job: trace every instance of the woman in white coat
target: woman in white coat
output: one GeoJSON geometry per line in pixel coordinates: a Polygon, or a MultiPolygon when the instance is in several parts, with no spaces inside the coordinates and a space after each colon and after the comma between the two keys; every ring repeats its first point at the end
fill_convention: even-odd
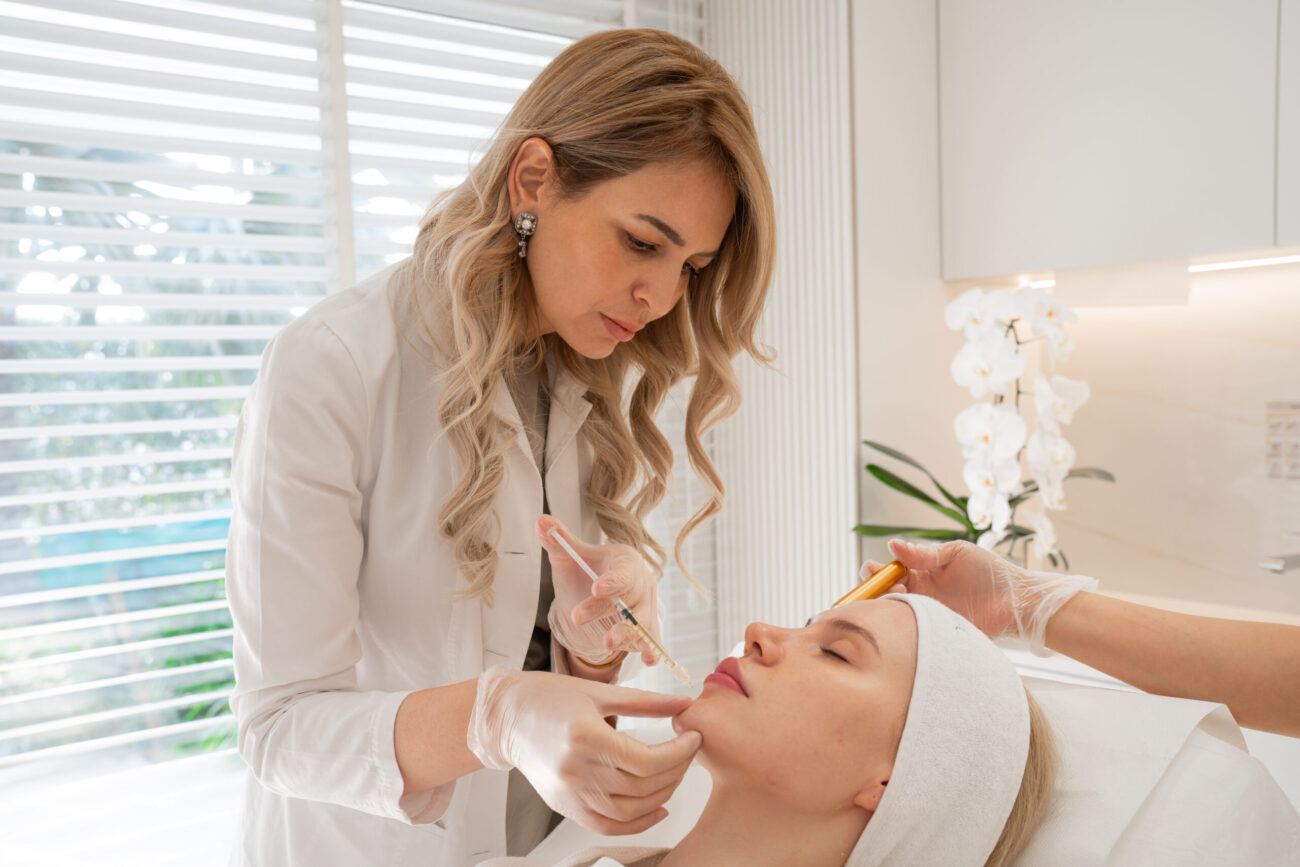
{"type": "Polygon", "coordinates": [[[690,463],[714,494],[675,542],[722,505],[722,483],[699,442],[703,431],[735,410],[740,395],[730,363],[741,350],[764,359],[753,335],[766,296],[774,249],[772,199],[750,115],[739,90],[721,67],[689,43],[657,31],[622,30],[589,36],[562,52],[526,91],[465,183],[436,200],[424,218],[412,257],[316,305],[271,341],[237,429],[226,585],[234,618],[239,747],[251,770],[233,864],[466,864],[531,848],[563,814],[603,833],[632,833],[656,823],[700,742],[695,732],[656,747],[639,744],[602,720],[612,714],[673,715],[688,701],[612,686],[633,638],[609,617],[612,594],[627,600],[644,624],[659,625],[655,583],[665,555],[642,522],[665,493],[673,455],[652,417],[672,385],[694,375],[685,425],[690,463]],[[558,522],[602,577],[595,586],[544,534],[558,522]]]}

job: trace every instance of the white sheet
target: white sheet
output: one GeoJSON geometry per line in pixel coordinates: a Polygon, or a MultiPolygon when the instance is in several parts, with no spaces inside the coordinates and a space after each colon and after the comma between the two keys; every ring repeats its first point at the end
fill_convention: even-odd
{"type": "Polygon", "coordinates": [[[1017,863],[1026,867],[1068,865],[1231,865],[1300,864],[1300,816],[1263,765],[1247,753],[1241,730],[1223,705],[1147,695],[1142,693],[1025,679],[1047,713],[1061,745],[1062,766],[1055,789],[1053,809],[1017,863]]]}

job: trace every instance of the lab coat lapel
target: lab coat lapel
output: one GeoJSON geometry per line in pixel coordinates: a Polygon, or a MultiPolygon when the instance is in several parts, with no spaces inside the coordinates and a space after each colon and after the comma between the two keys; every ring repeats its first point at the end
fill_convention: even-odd
{"type": "Polygon", "coordinates": [[[548,421],[546,490],[551,513],[562,521],[585,541],[596,543],[601,541],[599,526],[593,510],[582,507],[590,473],[590,449],[577,437],[592,408],[592,404],[585,398],[586,388],[562,367],[552,377],[551,409],[548,421]]]}
{"type": "Polygon", "coordinates": [[[494,499],[494,508],[499,523],[498,562],[492,590],[493,604],[481,606],[483,668],[498,665],[517,670],[522,667],[536,614],[540,589],[540,544],[536,537],[535,524],[543,509],[542,484],[518,411],[503,380],[499,380],[494,408],[499,417],[517,428],[517,433],[507,445],[504,456],[505,478],[494,499]]]}
{"type": "MultiPolygon", "coordinates": [[[[511,461],[514,456],[509,452],[518,451],[528,458],[528,463],[534,467],[534,474],[537,482],[541,482],[540,475],[536,471],[531,449],[523,422],[503,376],[498,376],[494,404],[494,410],[497,416],[515,428],[516,434],[507,445],[507,463],[512,466],[511,461]]],[[[518,481],[511,478],[511,482],[518,481]]]]}

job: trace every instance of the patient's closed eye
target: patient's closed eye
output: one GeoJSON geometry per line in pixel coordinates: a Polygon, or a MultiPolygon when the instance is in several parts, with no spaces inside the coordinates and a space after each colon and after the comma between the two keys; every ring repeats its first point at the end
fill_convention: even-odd
{"type": "Polygon", "coordinates": [[[840,654],[826,647],[822,647],[821,649],[824,654],[835,658],[842,662],[848,662],[847,658],[840,654]]]}

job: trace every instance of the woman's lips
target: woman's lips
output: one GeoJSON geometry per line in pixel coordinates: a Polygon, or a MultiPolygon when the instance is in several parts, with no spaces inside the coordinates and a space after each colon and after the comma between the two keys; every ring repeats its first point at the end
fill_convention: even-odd
{"type": "Polygon", "coordinates": [[[714,684],[734,691],[744,696],[748,696],[741,679],[738,660],[734,657],[727,657],[718,666],[715,671],[704,679],[705,684],[714,684]]]}
{"type": "Polygon", "coordinates": [[[618,340],[622,342],[627,342],[634,338],[639,328],[630,328],[625,324],[611,318],[603,314],[600,314],[603,323],[610,334],[618,340]]]}

